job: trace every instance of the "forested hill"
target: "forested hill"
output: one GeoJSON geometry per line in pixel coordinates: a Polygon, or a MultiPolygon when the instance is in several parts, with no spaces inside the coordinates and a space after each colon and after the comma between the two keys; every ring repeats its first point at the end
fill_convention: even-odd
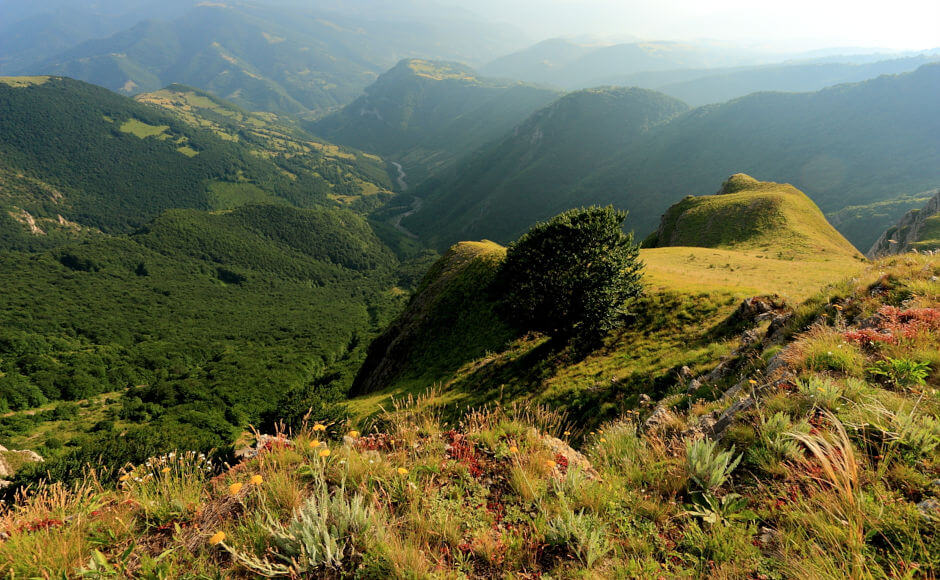
{"type": "MultiPolygon", "coordinates": [[[[304,131],[292,117],[266,112],[248,112],[234,104],[197,89],[176,84],[154,92],[136,95],[135,100],[162,108],[178,117],[189,125],[210,131],[225,141],[240,143],[255,155],[273,162],[290,177],[302,176],[305,180],[326,181],[329,186],[327,198],[364,210],[372,208],[387,200],[392,184],[385,161],[375,155],[336,145],[315,137],[304,131]]],[[[230,199],[228,203],[237,204],[239,199],[230,199]]]]}
{"type": "Polygon", "coordinates": [[[383,155],[401,163],[414,183],[502,135],[533,112],[557,98],[557,91],[522,83],[482,77],[469,67],[457,63],[410,59],[401,62],[366,89],[365,94],[342,110],[309,126],[311,131],[332,141],[383,155]]]}
{"type": "MultiPolygon", "coordinates": [[[[630,150],[642,142],[653,127],[689,109],[683,102],[649,90],[608,87],[570,93],[537,112],[510,132],[500,141],[482,149],[453,169],[419,187],[417,194],[427,199],[424,209],[404,221],[407,227],[426,236],[430,243],[443,247],[459,240],[485,238],[506,241],[517,235],[533,221],[544,218],[583,202],[571,195],[581,181],[601,168],[603,162],[616,152],[630,150]]],[[[610,194],[609,188],[594,192],[594,198],[610,194]]]]}
{"type": "MultiPolygon", "coordinates": [[[[506,242],[534,222],[553,214],[557,208],[589,203],[611,203],[630,210],[627,226],[644,235],[655,228],[663,211],[683,196],[709,190],[727,175],[741,170],[773,181],[790,183],[805,192],[828,214],[849,206],[865,205],[923,191],[940,182],[940,111],[935,98],[940,92],[940,64],[928,64],[911,73],[882,77],[861,83],[833,87],[814,93],[759,93],[723,104],[697,108],[656,126],[628,144],[607,149],[596,147],[592,132],[586,130],[579,138],[553,144],[547,132],[542,139],[525,142],[509,132],[502,143],[517,143],[517,152],[509,157],[501,147],[484,148],[448,178],[428,186],[426,209],[403,222],[406,227],[440,242],[441,248],[458,239],[489,238],[506,242]],[[564,151],[575,151],[592,150],[598,157],[586,170],[557,181],[555,173],[528,172],[539,164],[564,167],[568,160],[564,151]],[[522,180],[526,187],[514,186],[522,180]]],[[[877,235],[901,216],[885,215],[882,223],[861,230],[850,220],[841,220],[838,226],[857,247],[869,247],[877,235]]]]}
{"type": "Polygon", "coordinates": [[[6,247],[30,247],[48,242],[58,233],[90,228],[110,232],[130,232],[168,208],[227,209],[248,202],[268,202],[307,207],[334,202],[329,197],[373,194],[386,189],[389,184],[382,161],[333,148],[333,155],[310,147],[303,157],[259,153],[249,134],[228,135],[203,127],[197,118],[191,125],[181,117],[85,83],[58,77],[11,77],[0,79],[0,182],[3,186],[0,201],[6,247]],[[14,229],[12,218],[22,223],[14,229]]]}

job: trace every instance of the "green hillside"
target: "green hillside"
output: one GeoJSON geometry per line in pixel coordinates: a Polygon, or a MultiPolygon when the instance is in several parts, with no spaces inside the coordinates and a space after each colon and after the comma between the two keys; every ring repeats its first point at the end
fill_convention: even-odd
{"type": "Polygon", "coordinates": [[[306,180],[326,181],[330,187],[327,198],[362,208],[372,208],[388,199],[392,185],[384,161],[377,156],[338,146],[316,138],[303,131],[291,118],[269,113],[249,113],[230,103],[202,91],[181,85],[173,85],[158,91],[136,95],[135,100],[168,110],[191,126],[210,131],[223,140],[242,144],[257,156],[271,161],[295,180],[299,175],[306,180]]]}
{"type": "Polygon", "coordinates": [[[365,94],[342,110],[309,126],[311,131],[332,141],[379,154],[402,164],[412,184],[418,183],[432,173],[450,165],[457,159],[501,136],[534,111],[558,97],[555,91],[517,82],[489,79],[480,76],[469,67],[456,63],[410,59],[399,63],[365,90],[365,94]]]}
{"type": "Polygon", "coordinates": [[[433,265],[422,281],[404,314],[374,341],[350,391],[354,395],[374,392],[393,384],[408,384],[422,387],[445,378],[456,368],[503,346],[515,333],[498,315],[489,289],[505,256],[505,248],[491,242],[459,242],[433,265]]]}
{"type": "MultiPolygon", "coordinates": [[[[687,109],[680,101],[652,91],[608,87],[575,92],[538,111],[498,142],[483,148],[451,170],[421,185],[415,194],[427,199],[421,210],[403,221],[404,225],[423,236],[431,245],[443,247],[462,239],[486,237],[505,242],[518,236],[533,222],[550,216],[579,203],[590,201],[590,197],[574,198],[571,193],[585,177],[598,170],[614,152],[636,147],[652,128],[687,109]]],[[[614,191],[606,190],[600,194],[609,195],[614,191]]]]}
{"type": "Polygon", "coordinates": [[[719,578],[932,578],[940,567],[940,531],[937,527],[937,400],[929,394],[940,385],[937,322],[940,265],[936,257],[906,256],[878,262],[860,276],[833,285],[793,310],[771,299],[721,305],[699,296],[651,303],[604,347],[579,363],[542,346],[488,356],[472,369],[503,403],[448,413],[435,393],[388,407],[373,423],[336,421],[316,412],[307,427],[257,442],[257,452],[219,468],[190,453],[165,455],[126,466],[117,485],[101,484],[90,474],[74,489],[51,484],[22,499],[0,519],[8,536],[0,546],[0,568],[18,576],[95,575],[185,577],[196,571],[210,577],[388,577],[719,578]],[[562,399],[574,413],[509,402],[516,392],[497,381],[521,373],[553,380],[556,389],[579,383],[581,395],[562,399]],[[655,341],[664,333],[677,338],[665,351],[655,341]],[[784,322],[769,327],[761,306],[784,322]],[[893,339],[867,344],[872,333],[893,339]]]}
{"type": "Polygon", "coordinates": [[[652,374],[665,373],[681,359],[691,366],[723,349],[726,336],[716,330],[743,297],[771,295],[793,304],[802,302],[836,279],[852,277],[865,270],[865,259],[829,223],[811,200],[790,185],[761,182],[741,173],[726,179],[717,195],[685,198],[664,215],[660,229],[646,240],[640,253],[647,296],[631,308],[624,327],[607,338],[606,346],[583,361],[572,360],[573,352],[539,335],[522,337],[495,314],[499,294],[494,284],[505,250],[493,242],[455,244],[428,273],[405,312],[372,346],[351,393],[365,395],[351,404],[356,413],[368,414],[387,398],[442,384],[441,401],[471,406],[500,397],[520,397],[586,413],[594,400],[589,384],[597,385],[594,373],[616,375],[619,383],[627,372],[639,385],[652,374]],[[696,347],[685,348],[690,337],[696,347]],[[637,317],[643,322],[636,326],[631,317],[637,317]]]}
{"type": "MultiPolygon", "coordinates": [[[[802,94],[760,93],[726,103],[691,110],[647,130],[640,137],[608,150],[595,146],[588,130],[565,143],[565,152],[548,149],[543,157],[536,147],[523,149],[528,155],[509,156],[499,147],[484,148],[456,169],[452,177],[435,184],[423,211],[402,222],[410,229],[444,245],[458,238],[489,238],[504,242],[553,210],[543,210],[543,202],[553,208],[592,203],[611,203],[631,211],[626,225],[644,236],[656,228],[663,212],[684,196],[708,188],[736,170],[779,182],[788,182],[805,192],[827,214],[852,206],[864,206],[927,190],[940,180],[940,143],[936,138],[940,122],[934,96],[940,91],[940,64],[930,64],[909,73],[802,94]],[[556,185],[556,179],[542,178],[537,172],[528,177],[527,168],[564,166],[569,155],[585,149],[602,157],[585,170],[573,173],[556,185]],[[510,185],[524,178],[537,187],[522,188],[510,185]]],[[[880,232],[851,229],[849,240],[858,247],[868,247],[880,232]]],[[[897,206],[891,220],[898,220],[905,207],[897,206]]],[[[512,143],[515,134],[506,135],[504,143],[512,143]]]]}
{"type": "Polygon", "coordinates": [[[130,236],[102,236],[37,254],[10,252],[0,255],[0,284],[5,288],[0,303],[0,406],[4,411],[26,409],[59,401],[81,401],[107,393],[104,410],[95,421],[73,417],[66,425],[44,414],[16,414],[0,419],[0,435],[7,446],[39,450],[58,478],[99,452],[96,447],[122,433],[127,446],[116,442],[102,461],[110,466],[178,446],[203,449],[228,447],[247,424],[261,424],[276,409],[284,419],[285,401],[304,393],[305,405],[340,402],[372,335],[385,326],[399,306],[403,292],[396,288],[399,262],[365,220],[344,209],[297,209],[284,206],[247,205],[228,212],[169,210],[130,236]]]}
{"type": "Polygon", "coordinates": [[[206,105],[202,108],[190,106],[186,115],[178,115],[81,82],[55,77],[8,77],[0,81],[0,178],[5,186],[0,197],[5,223],[16,217],[22,224],[34,219],[45,240],[38,242],[21,233],[12,248],[51,243],[48,229],[53,237],[78,229],[68,224],[109,232],[129,232],[169,208],[223,209],[251,202],[281,203],[305,207],[336,203],[329,198],[351,200],[380,193],[390,185],[381,160],[331,146],[259,117],[251,117],[204,95],[170,90],[162,95],[188,95],[206,105]]]}

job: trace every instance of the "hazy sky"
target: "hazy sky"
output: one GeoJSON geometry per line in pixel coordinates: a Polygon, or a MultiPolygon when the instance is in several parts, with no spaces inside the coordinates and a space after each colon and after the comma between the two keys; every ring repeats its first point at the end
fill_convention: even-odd
{"type": "Polygon", "coordinates": [[[584,33],[603,35],[633,35],[649,39],[712,39],[742,41],[789,49],[821,48],[827,46],[866,46],[899,49],[922,49],[940,46],[940,0],[624,0],[446,0],[494,19],[506,21],[529,31],[533,37],[568,36],[584,33]]]}

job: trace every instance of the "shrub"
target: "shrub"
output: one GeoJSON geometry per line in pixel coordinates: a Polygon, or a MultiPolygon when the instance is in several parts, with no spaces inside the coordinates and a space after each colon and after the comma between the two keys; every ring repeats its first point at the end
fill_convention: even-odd
{"type": "Polygon", "coordinates": [[[567,548],[588,568],[592,568],[596,562],[605,556],[611,551],[611,547],[607,540],[607,528],[596,516],[581,511],[577,513],[566,508],[556,517],[549,522],[545,535],[547,544],[567,548]]]}
{"type": "Polygon", "coordinates": [[[718,449],[717,442],[706,439],[687,441],[686,446],[687,461],[686,465],[690,479],[699,486],[699,491],[713,491],[722,486],[740,461],[742,456],[734,457],[734,448],[724,451],[718,449]]]}
{"type": "Polygon", "coordinates": [[[857,346],[851,342],[847,342],[841,333],[831,328],[816,325],[803,335],[786,351],[785,360],[796,368],[819,372],[834,371],[852,376],[862,376],[866,361],[864,356],[857,346]]]}
{"type": "Polygon", "coordinates": [[[611,208],[592,207],[570,210],[536,226],[509,247],[500,276],[505,289],[504,306],[510,318],[527,329],[541,331],[550,335],[596,339],[609,329],[626,300],[640,296],[642,287],[640,283],[642,264],[638,259],[638,246],[633,243],[632,235],[624,234],[621,228],[627,213],[611,208]]]}
{"type": "MultiPolygon", "coordinates": [[[[331,494],[324,480],[318,479],[314,493],[308,498],[289,523],[285,525],[272,519],[268,526],[273,542],[279,549],[278,557],[290,565],[291,574],[302,575],[319,568],[340,569],[354,541],[371,527],[372,511],[361,494],[348,494],[343,487],[331,494]]],[[[269,562],[243,557],[242,561],[260,573],[273,566],[269,562]]]]}
{"type": "Polygon", "coordinates": [[[828,411],[836,411],[840,406],[844,390],[840,385],[826,378],[816,375],[812,375],[808,379],[798,381],[798,385],[800,392],[811,400],[818,407],[828,411]]]}
{"type": "Polygon", "coordinates": [[[920,362],[902,358],[895,359],[890,357],[879,361],[867,369],[869,374],[879,377],[883,377],[898,387],[903,388],[908,388],[925,384],[926,380],[930,373],[930,364],[926,362],[920,362]]]}

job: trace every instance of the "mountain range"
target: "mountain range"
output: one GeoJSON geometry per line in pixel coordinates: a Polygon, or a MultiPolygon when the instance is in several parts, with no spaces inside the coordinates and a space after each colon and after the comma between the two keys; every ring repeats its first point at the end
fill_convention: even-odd
{"type": "MultiPolygon", "coordinates": [[[[548,217],[566,207],[591,203],[611,203],[631,210],[628,225],[644,235],[653,229],[663,211],[673,202],[737,169],[798,186],[828,213],[929,190],[939,179],[940,144],[935,137],[940,120],[933,96],[940,88],[940,64],[927,64],[910,73],[884,76],[860,83],[841,85],[812,93],[759,93],[725,103],[692,109],[666,95],[616,89],[595,89],[573,93],[531,116],[499,140],[468,155],[458,166],[420,186],[415,193],[425,199],[423,210],[403,220],[405,226],[442,247],[465,238],[511,239],[537,220],[548,217]],[[674,103],[657,116],[631,120],[624,112],[638,93],[660,103],[674,103]],[[595,122],[583,122],[564,107],[579,102],[595,122]],[[622,142],[610,143],[600,124],[621,127],[622,142]]],[[[868,247],[880,232],[910,207],[903,204],[882,219],[876,229],[859,228],[846,218],[839,225],[857,247],[868,247]]]]}
{"type": "Polygon", "coordinates": [[[91,82],[128,95],[157,90],[174,82],[204,89],[248,109],[317,116],[353,100],[375,78],[401,58],[427,56],[478,62],[517,43],[510,31],[458,10],[445,10],[430,2],[413,1],[401,3],[393,10],[378,2],[374,7],[331,2],[279,2],[275,9],[263,2],[190,2],[187,10],[153,10],[149,17],[109,36],[90,39],[50,55],[48,50],[38,51],[30,62],[4,68],[12,73],[61,75],[91,82]]]}

